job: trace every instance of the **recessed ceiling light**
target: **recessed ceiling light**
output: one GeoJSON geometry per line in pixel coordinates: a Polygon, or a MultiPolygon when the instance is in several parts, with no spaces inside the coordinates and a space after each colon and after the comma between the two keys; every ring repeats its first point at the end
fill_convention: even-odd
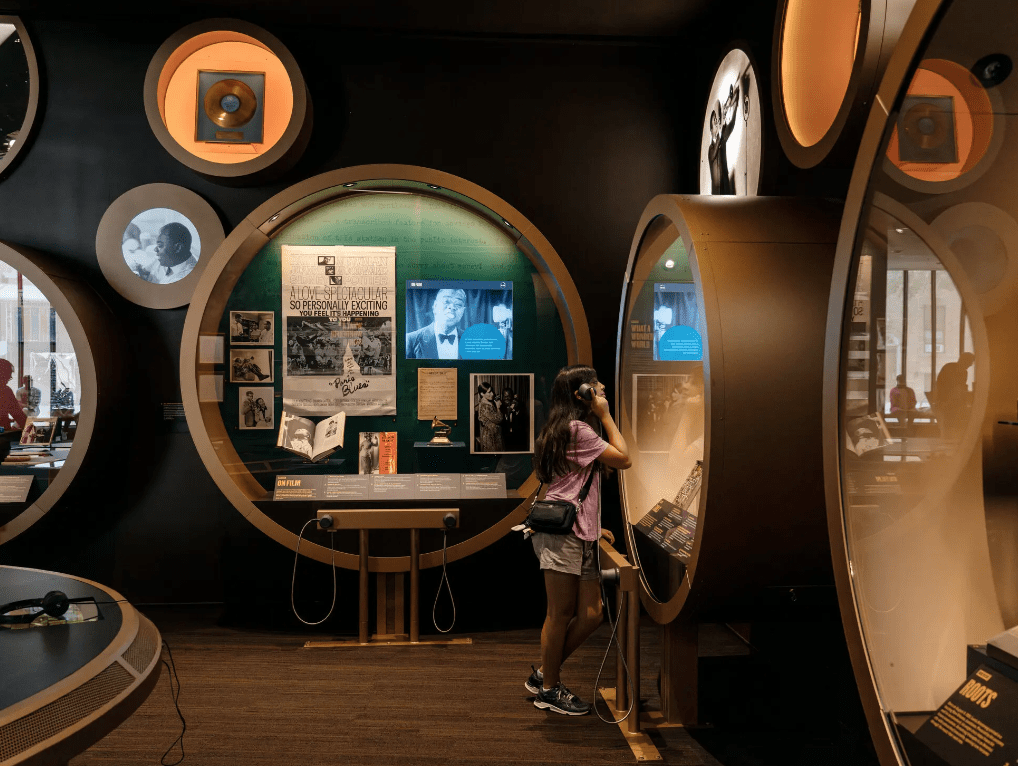
{"type": "Polygon", "coordinates": [[[670,259],[668,259],[664,264],[665,268],[669,269],[673,268],[675,264],[674,260],[670,259]]]}

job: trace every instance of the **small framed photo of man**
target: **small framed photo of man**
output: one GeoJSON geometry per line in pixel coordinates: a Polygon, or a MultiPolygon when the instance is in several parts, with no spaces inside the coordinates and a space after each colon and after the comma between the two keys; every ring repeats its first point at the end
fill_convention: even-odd
{"type": "Polygon", "coordinates": [[[55,434],[57,417],[29,417],[23,429],[19,441],[19,445],[44,446],[51,446],[55,434]]]}
{"type": "Polygon", "coordinates": [[[274,383],[273,370],[273,349],[240,348],[242,349],[231,349],[230,358],[230,383],[274,383]]]}
{"type": "Polygon", "coordinates": [[[239,390],[239,429],[244,430],[267,430],[275,427],[274,406],[274,387],[241,386],[239,390]]]}
{"type": "Polygon", "coordinates": [[[268,311],[230,311],[230,333],[231,345],[273,345],[275,334],[274,312],[268,311]]]}
{"type": "Polygon", "coordinates": [[[472,373],[470,379],[470,390],[472,394],[472,412],[470,432],[471,454],[501,454],[532,453],[534,449],[534,397],[533,374],[488,374],[472,373]]]}
{"type": "Polygon", "coordinates": [[[891,443],[891,437],[884,420],[880,412],[873,412],[867,415],[849,421],[846,426],[846,448],[855,454],[861,456],[867,453],[885,446],[891,443]]]}
{"type": "Polygon", "coordinates": [[[153,208],[137,214],[127,226],[122,237],[122,251],[124,259],[130,269],[141,279],[157,284],[171,284],[184,278],[193,270],[201,256],[201,241],[196,227],[187,216],[168,208],[153,208]]]}

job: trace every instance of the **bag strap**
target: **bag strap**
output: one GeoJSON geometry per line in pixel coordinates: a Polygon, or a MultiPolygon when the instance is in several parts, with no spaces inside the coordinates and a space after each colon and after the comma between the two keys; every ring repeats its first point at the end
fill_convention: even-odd
{"type": "MultiPolygon", "coordinates": [[[[596,460],[590,464],[591,470],[585,483],[581,490],[577,500],[578,504],[582,504],[587,496],[591,487],[593,478],[596,471],[596,460]]],[[[539,487],[535,496],[535,503],[540,496],[541,491],[543,487],[543,482],[539,482],[539,487]]]]}

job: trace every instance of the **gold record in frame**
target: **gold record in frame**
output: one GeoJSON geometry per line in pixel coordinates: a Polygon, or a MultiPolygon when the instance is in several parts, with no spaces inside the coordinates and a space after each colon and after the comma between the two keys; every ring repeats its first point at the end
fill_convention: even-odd
{"type": "Polygon", "coordinates": [[[212,255],[225,238],[223,227],[216,213],[204,199],[189,190],[169,184],[149,184],[132,189],[115,200],[106,211],[97,230],[96,251],[100,267],[104,275],[117,292],[138,305],[159,309],[174,308],[188,304],[212,255]],[[180,255],[166,256],[166,250],[175,250],[180,255]]]}
{"type": "Polygon", "coordinates": [[[203,106],[206,116],[221,127],[231,128],[241,126],[247,123],[254,114],[257,108],[257,99],[252,89],[246,84],[238,80],[226,79],[218,82],[209,89],[205,96],[203,106]],[[237,108],[231,111],[222,106],[224,98],[234,98],[237,103],[237,108]]]}

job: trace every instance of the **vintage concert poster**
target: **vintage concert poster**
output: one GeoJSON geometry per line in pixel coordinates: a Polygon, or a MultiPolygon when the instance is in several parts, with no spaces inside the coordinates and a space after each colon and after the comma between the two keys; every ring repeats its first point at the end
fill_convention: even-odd
{"type": "Polygon", "coordinates": [[[396,415],[395,355],[393,351],[396,300],[395,285],[395,247],[325,246],[282,246],[281,276],[286,357],[283,375],[283,401],[286,412],[304,415],[332,415],[342,410],[349,416],[396,415]]]}

